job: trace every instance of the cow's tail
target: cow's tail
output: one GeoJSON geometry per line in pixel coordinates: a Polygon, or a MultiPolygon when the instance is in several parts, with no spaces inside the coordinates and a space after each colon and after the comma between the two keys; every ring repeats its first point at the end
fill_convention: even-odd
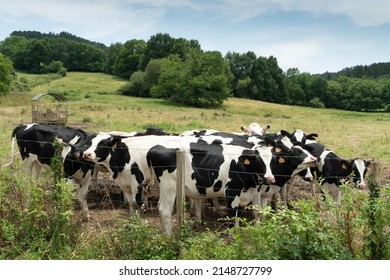
{"type": "Polygon", "coordinates": [[[12,167],[14,165],[15,159],[15,140],[16,137],[13,133],[11,143],[11,161],[8,163],[2,166],[4,167],[8,167],[8,166],[12,167]]]}

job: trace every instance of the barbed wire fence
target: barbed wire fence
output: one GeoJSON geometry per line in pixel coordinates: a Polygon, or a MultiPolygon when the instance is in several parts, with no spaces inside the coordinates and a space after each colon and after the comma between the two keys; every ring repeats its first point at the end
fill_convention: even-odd
{"type": "MultiPolygon", "coordinates": [[[[185,219],[185,212],[186,202],[185,204],[186,197],[184,188],[185,180],[186,176],[191,176],[191,174],[186,174],[185,171],[186,170],[185,163],[185,152],[181,151],[177,151],[176,168],[176,217],[177,229],[176,233],[179,238],[180,236],[180,230],[179,230],[185,219]]],[[[382,160],[378,160],[373,157],[366,157],[374,161],[370,165],[370,172],[369,172],[372,177],[379,185],[384,184],[388,184],[390,179],[390,161],[382,160]]],[[[109,190],[106,188],[103,189],[104,194],[103,198],[108,199],[108,202],[111,207],[114,208],[114,203],[110,199],[109,190]]],[[[20,141],[29,142],[38,145],[52,145],[52,142],[44,141],[18,140],[20,141]]],[[[228,170],[212,169],[208,169],[209,172],[229,172],[228,170]]],[[[3,141],[2,146],[7,147],[9,146],[9,142],[3,141]]],[[[287,176],[282,174],[272,174],[275,176],[287,176]]],[[[15,156],[17,159],[19,153],[17,150],[15,156]]],[[[3,155],[3,160],[7,159],[7,157],[3,155]]],[[[5,162],[1,162],[1,166],[2,168],[5,162]]],[[[116,148],[119,149],[126,149],[121,147],[116,148]]],[[[77,161],[75,160],[67,159],[70,161],[77,161]]],[[[160,166],[164,168],[169,166],[160,166]]],[[[88,162],[84,162],[85,164],[89,164],[88,162]]],[[[224,199],[228,198],[225,195],[224,199]]],[[[6,148],[2,149],[6,151],[6,148]]]]}

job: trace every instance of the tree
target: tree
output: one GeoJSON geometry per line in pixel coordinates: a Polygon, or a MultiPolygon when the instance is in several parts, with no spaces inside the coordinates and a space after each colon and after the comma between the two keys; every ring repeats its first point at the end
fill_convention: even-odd
{"type": "Polygon", "coordinates": [[[146,47],[144,53],[140,62],[139,69],[144,70],[148,64],[150,60],[164,58],[170,55],[177,55],[183,62],[186,58],[186,56],[193,48],[197,51],[201,51],[200,43],[196,40],[189,40],[182,38],[175,38],[171,37],[168,33],[158,33],[150,37],[146,44],[146,47]]]}
{"type": "Polygon", "coordinates": [[[228,65],[223,58],[220,52],[216,51],[209,51],[202,53],[193,50],[185,62],[189,71],[187,75],[188,80],[184,88],[183,93],[186,104],[196,106],[217,106],[222,105],[224,100],[231,96],[228,78],[230,70],[228,65]]]}
{"type": "Polygon", "coordinates": [[[25,56],[26,47],[28,43],[27,39],[23,37],[17,36],[10,36],[0,43],[0,53],[4,54],[7,57],[12,60],[13,64],[16,69],[20,69],[22,70],[26,69],[24,58],[25,56]]]}
{"type": "Polygon", "coordinates": [[[253,69],[255,66],[256,60],[257,58],[254,52],[249,52],[242,54],[237,53],[233,52],[228,52],[225,57],[225,58],[229,64],[230,70],[233,75],[232,84],[231,86],[233,90],[233,95],[236,97],[245,97],[249,98],[253,96],[253,69]],[[246,80],[245,86],[245,90],[244,92],[243,84],[246,80]]]}
{"type": "Polygon", "coordinates": [[[200,107],[205,106],[218,106],[222,104],[224,100],[230,97],[229,78],[229,68],[227,63],[219,52],[201,52],[193,50],[187,55],[187,59],[183,62],[178,55],[172,55],[162,60],[161,68],[158,83],[151,88],[151,95],[154,97],[168,99],[183,104],[200,107]]]}
{"type": "Polygon", "coordinates": [[[130,82],[120,88],[119,91],[121,94],[126,95],[140,97],[150,97],[148,87],[147,89],[144,82],[145,78],[145,72],[139,71],[137,71],[132,74],[130,78],[130,82]]]}
{"type": "Polygon", "coordinates": [[[105,74],[113,74],[114,65],[117,57],[120,51],[123,46],[124,45],[120,43],[116,43],[110,45],[107,51],[107,58],[103,68],[105,74]]]}
{"type": "Polygon", "coordinates": [[[11,60],[0,53],[0,95],[4,95],[8,93],[11,89],[12,76],[11,74],[13,70],[13,66],[11,60]]]}
{"type": "Polygon", "coordinates": [[[139,69],[139,65],[142,57],[146,48],[146,44],[144,40],[138,40],[134,39],[126,42],[119,51],[113,66],[113,74],[118,76],[130,78],[133,73],[139,69]]]}
{"type": "Polygon", "coordinates": [[[151,36],[149,40],[147,41],[143,56],[140,62],[140,70],[144,70],[151,59],[155,59],[164,58],[170,55],[171,54],[173,54],[172,49],[173,51],[174,43],[175,39],[172,37],[167,33],[158,33],[152,36],[151,36]]]}
{"type": "Polygon", "coordinates": [[[27,48],[26,46],[25,61],[25,65],[29,72],[34,73],[40,73],[41,65],[50,63],[48,52],[48,50],[44,44],[41,40],[33,39],[28,42],[27,48]]]}

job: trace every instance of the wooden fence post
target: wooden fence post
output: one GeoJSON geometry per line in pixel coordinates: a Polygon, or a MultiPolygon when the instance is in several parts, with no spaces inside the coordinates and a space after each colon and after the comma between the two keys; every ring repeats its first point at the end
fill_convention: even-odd
{"type": "Polygon", "coordinates": [[[183,223],[184,217],[184,185],[185,179],[184,152],[179,150],[176,153],[176,161],[177,163],[176,170],[176,214],[177,228],[176,235],[177,239],[181,239],[181,227],[183,223]]]}

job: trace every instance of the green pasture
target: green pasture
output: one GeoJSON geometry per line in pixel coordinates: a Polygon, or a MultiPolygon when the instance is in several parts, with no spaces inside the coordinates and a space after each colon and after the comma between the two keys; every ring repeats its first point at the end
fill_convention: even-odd
{"type": "Polygon", "coordinates": [[[91,132],[104,131],[142,131],[149,126],[158,126],[167,131],[178,133],[188,130],[205,128],[226,131],[239,132],[241,127],[257,121],[260,125],[269,124],[273,133],[283,129],[291,132],[299,128],[308,133],[319,133],[318,140],[344,158],[360,157],[374,159],[383,165],[383,187],[370,182],[370,193],[343,185],[340,207],[328,200],[324,203],[321,198],[294,201],[294,209],[282,209],[274,214],[269,207],[261,211],[266,218],[259,227],[242,220],[243,226],[230,232],[222,229],[218,231],[196,230],[191,219],[186,219],[181,229],[181,240],[161,235],[159,221],[129,218],[127,209],[111,209],[105,212],[100,209],[92,209],[95,220],[84,222],[74,207],[75,195],[74,188],[62,182],[53,182],[51,172],[47,173],[44,179],[37,181],[26,176],[16,169],[0,168],[0,259],[99,259],[137,259],[141,260],[156,259],[326,259],[390,259],[389,223],[390,211],[389,205],[390,127],[390,113],[364,113],[288,106],[235,98],[226,101],[222,108],[207,109],[191,108],[156,99],[144,99],[118,95],[115,91],[127,82],[109,75],[71,72],[64,78],[52,76],[18,73],[19,90],[0,97],[0,141],[1,165],[8,162],[11,149],[11,132],[18,124],[31,122],[31,100],[36,94],[49,92],[62,93],[69,99],[69,126],[79,127],[91,132]]]}
{"type": "Polygon", "coordinates": [[[244,99],[230,98],[221,108],[207,109],[186,107],[158,99],[138,98],[118,95],[116,91],[128,81],[99,73],[91,73],[71,72],[65,77],[52,80],[43,76],[19,73],[17,78],[26,80],[31,84],[35,85],[30,91],[20,92],[15,92],[0,98],[0,121],[1,125],[0,148],[3,154],[7,154],[10,149],[10,137],[12,129],[18,124],[31,122],[31,98],[39,93],[54,92],[64,94],[68,99],[69,121],[68,125],[80,127],[88,131],[142,131],[148,126],[158,126],[167,131],[178,133],[186,130],[207,128],[225,131],[239,132],[241,127],[257,121],[260,125],[269,124],[273,133],[283,129],[291,132],[297,129],[301,129],[308,133],[319,133],[318,140],[344,158],[362,157],[390,162],[390,113],[373,113],[355,112],[327,109],[318,109],[294,106],[289,106],[244,99]]]}

